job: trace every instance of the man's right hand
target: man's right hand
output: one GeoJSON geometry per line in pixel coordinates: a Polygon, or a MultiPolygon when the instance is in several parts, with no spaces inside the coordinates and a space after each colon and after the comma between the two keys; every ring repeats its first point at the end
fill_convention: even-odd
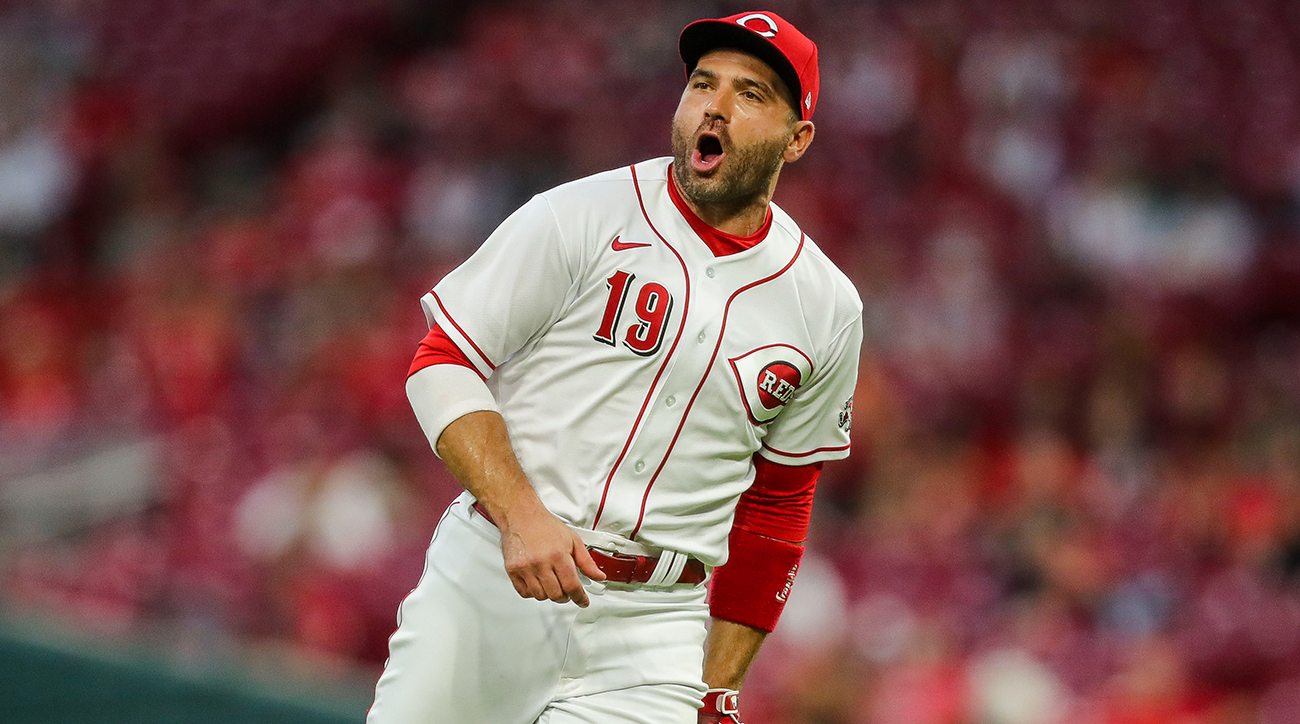
{"type": "Polygon", "coordinates": [[[463,415],[447,425],[435,443],[436,449],[458,481],[484,506],[501,533],[505,567],[513,585],[521,597],[565,603],[572,601],[585,608],[589,601],[578,575],[579,570],[594,580],[605,580],[606,576],[597,566],[579,536],[547,509],[537,497],[522,470],[511,446],[504,420],[497,411],[481,410],[463,415]]]}
{"type": "Polygon", "coordinates": [[[537,501],[534,505],[525,503],[525,510],[513,510],[499,519],[505,568],[516,590],[521,597],[565,603],[572,601],[585,608],[590,603],[578,574],[579,570],[593,580],[603,580],[607,577],[596,564],[579,536],[537,501]]]}

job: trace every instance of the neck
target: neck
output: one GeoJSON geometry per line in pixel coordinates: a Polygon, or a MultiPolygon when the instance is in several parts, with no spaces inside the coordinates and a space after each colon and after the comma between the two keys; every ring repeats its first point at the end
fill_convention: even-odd
{"type": "Polygon", "coordinates": [[[727,203],[700,204],[686,193],[673,174],[672,182],[689,208],[704,222],[718,231],[741,237],[751,236],[759,231],[766,222],[769,204],[777,183],[778,172],[773,175],[765,189],[755,196],[727,203]]]}

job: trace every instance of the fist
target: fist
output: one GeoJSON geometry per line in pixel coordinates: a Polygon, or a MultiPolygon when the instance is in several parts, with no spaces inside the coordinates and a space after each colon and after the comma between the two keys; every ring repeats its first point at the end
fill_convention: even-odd
{"type": "Polygon", "coordinates": [[[738,717],[738,692],[730,689],[709,689],[703,699],[703,705],[698,712],[698,724],[742,724],[738,717]]]}

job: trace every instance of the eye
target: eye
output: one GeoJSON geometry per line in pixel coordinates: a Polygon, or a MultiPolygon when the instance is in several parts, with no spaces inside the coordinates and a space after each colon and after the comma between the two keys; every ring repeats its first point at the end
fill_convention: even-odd
{"type": "Polygon", "coordinates": [[[761,101],[761,97],[753,91],[745,91],[742,96],[749,100],[756,102],[761,101]]]}

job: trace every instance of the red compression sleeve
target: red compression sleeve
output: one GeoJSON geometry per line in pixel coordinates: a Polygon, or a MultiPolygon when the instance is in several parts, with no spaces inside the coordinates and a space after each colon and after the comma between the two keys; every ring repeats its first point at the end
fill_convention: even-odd
{"type": "Polygon", "coordinates": [[[408,373],[408,377],[418,371],[426,367],[438,364],[455,364],[467,367],[482,376],[467,357],[442,329],[439,325],[434,324],[425,338],[421,341],[408,373]]]}
{"type": "Polygon", "coordinates": [[[755,481],[738,501],[734,526],[768,537],[799,544],[806,538],[810,520],[815,486],[822,467],[821,463],[796,466],[787,466],[772,462],[759,455],[754,455],[755,481]]]}
{"type": "Polygon", "coordinates": [[[740,497],[729,541],[729,560],[714,572],[710,604],[711,616],[770,632],[774,630],[794,580],[803,552],[802,542],[807,534],[815,485],[821,469],[821,463],[798,466],[783,466],[756,455],[754,459],[756,471],[754,484],[740,497]]]}

